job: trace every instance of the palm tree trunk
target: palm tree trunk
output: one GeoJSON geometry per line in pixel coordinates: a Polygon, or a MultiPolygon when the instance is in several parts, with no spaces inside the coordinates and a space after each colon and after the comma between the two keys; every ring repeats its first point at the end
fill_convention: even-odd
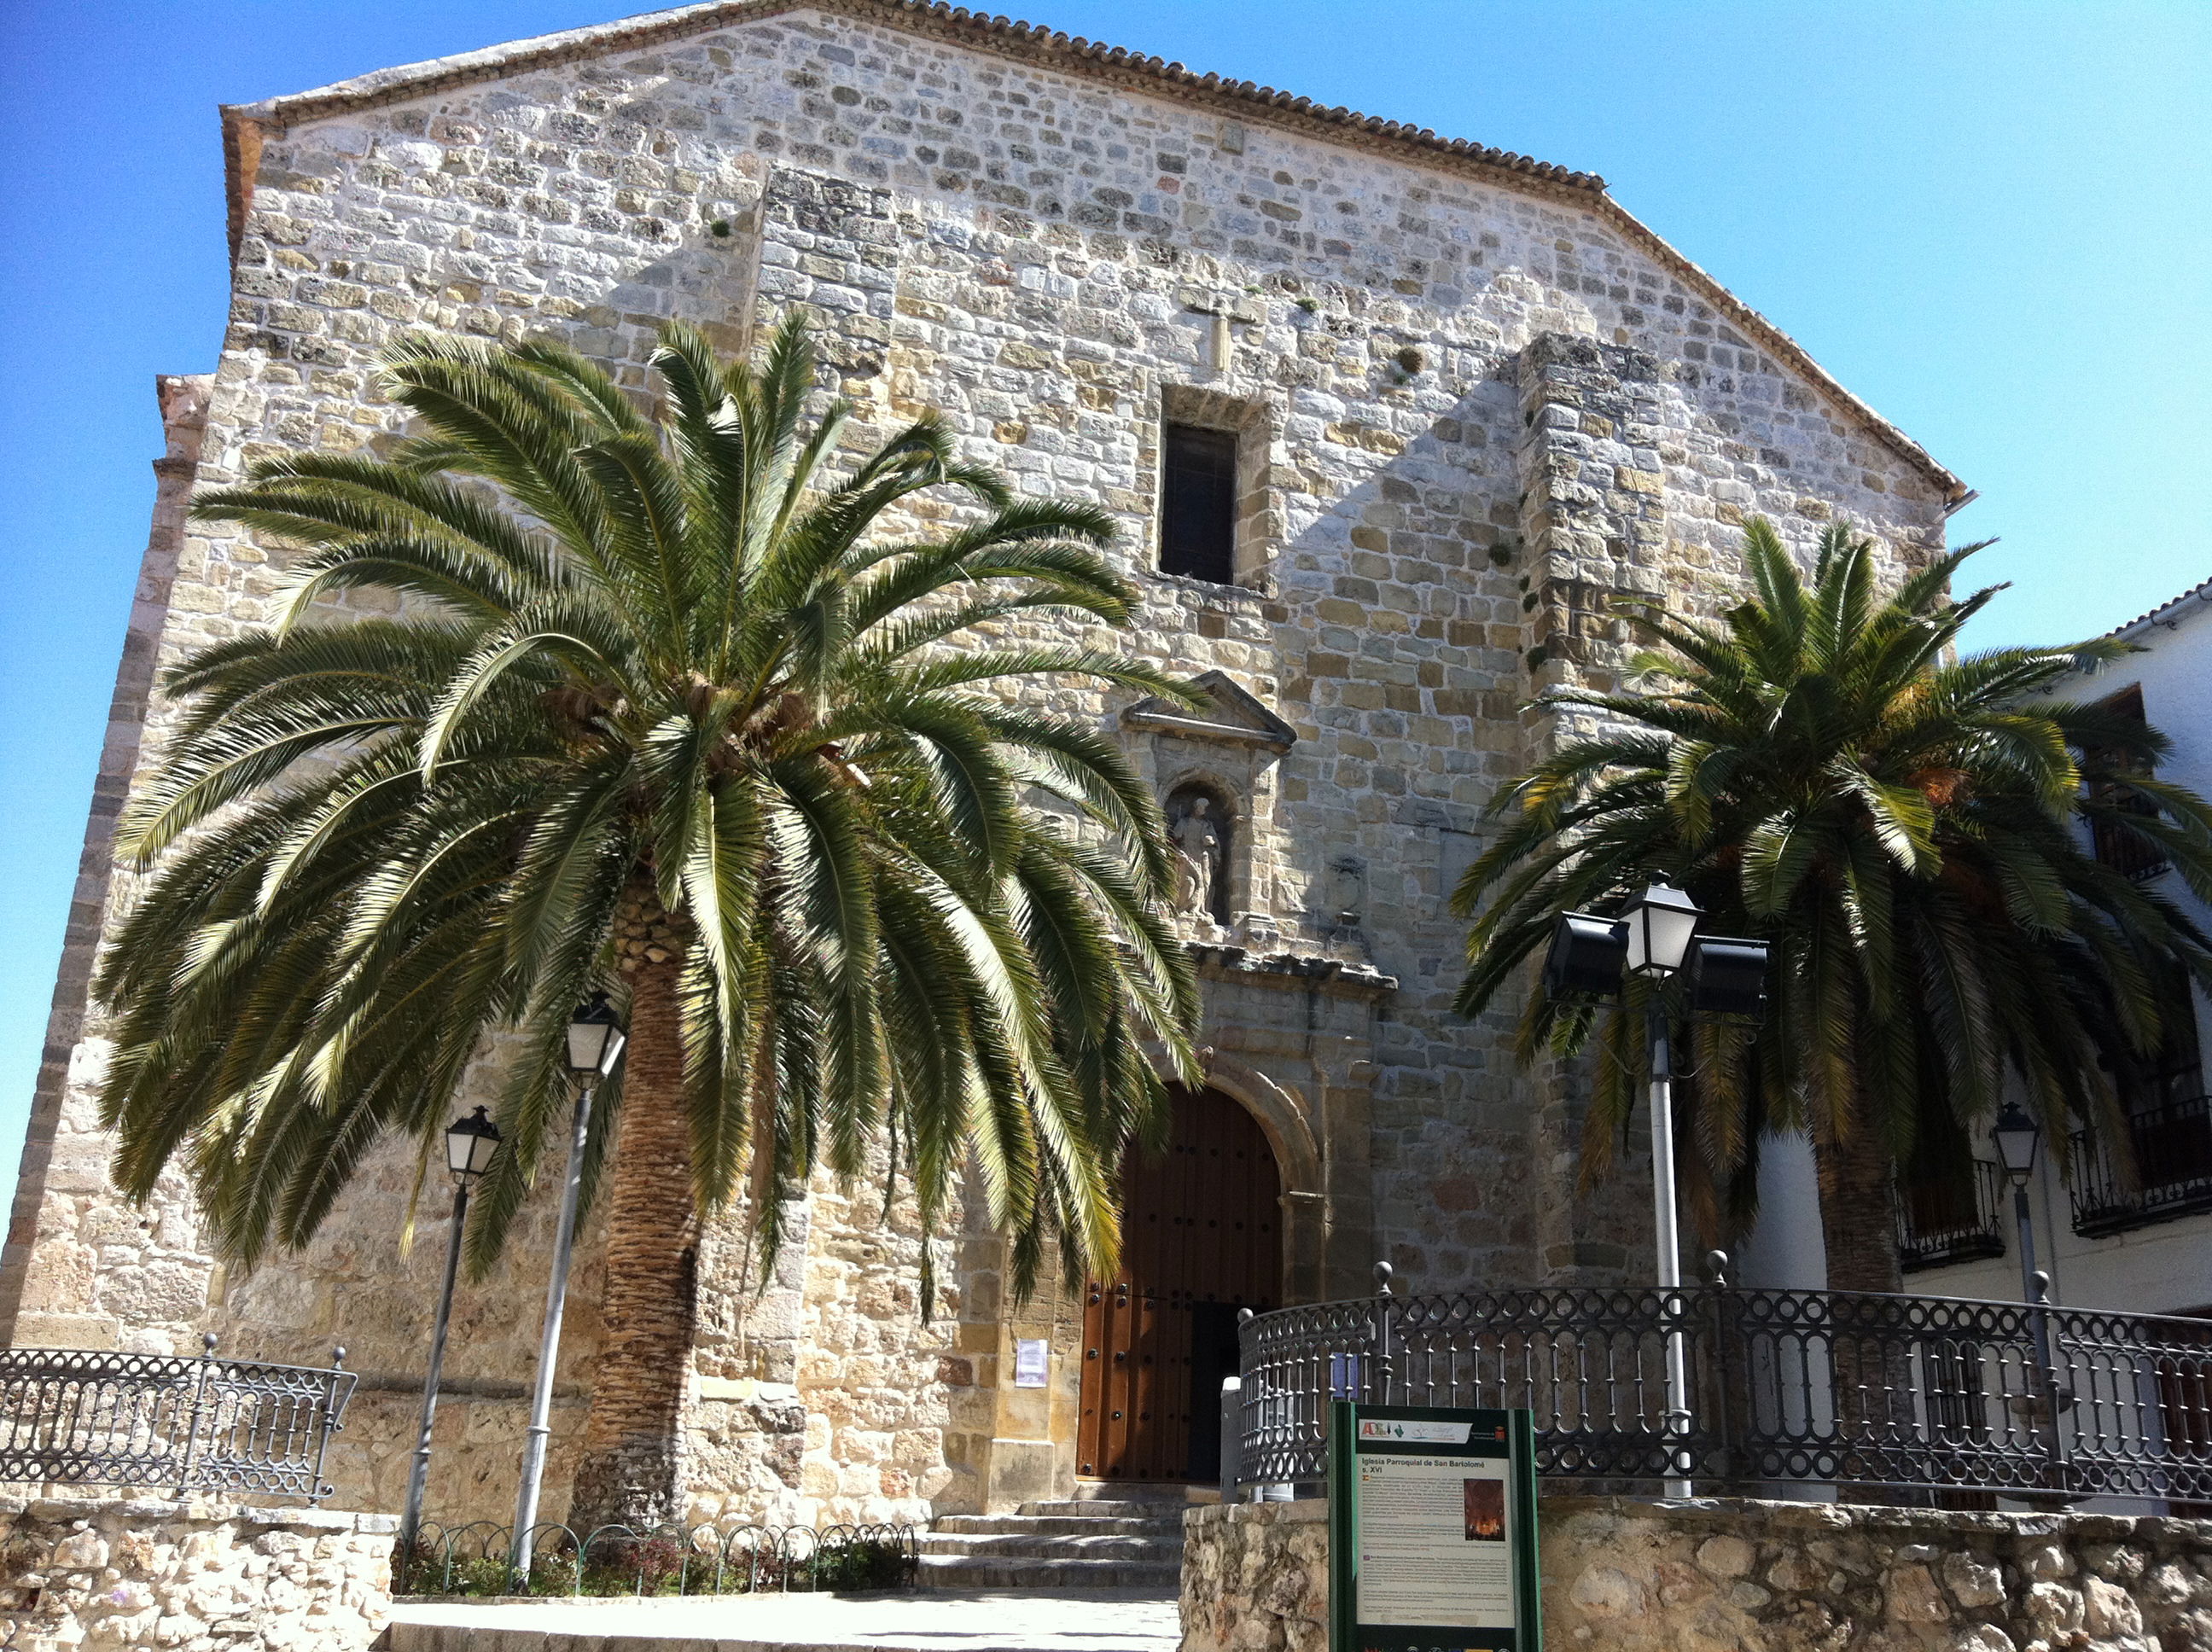
{"type": "Polygon", "coordinates": [[[685,1495],[682,1412],[691,1367],[696,1314],[696,1270],[699,1224],[694,1199],[678,993],[688,937],[687,926],[647,892],[624,904],[617,944],[633,991],[622,1102],[604,1199],[607,1240],[601,1300],[601,1338],[592,1375],[590,1407],[568,1522],[580,1534],[599,1524],[619,1521],[641,1528],[682,1520],[685,1495]]]}
{"type": "MultiPolygon", "coordinates": [[[[1893,1503],[1900,1499],[1884,1482],[1918,1477],[1906,1465],[1917,1443],[1909,1361],[1888,1305],[1833,1300],[1829,1333],[1838,1447],[1838,1497],[1850,1503],[1893,1503]]],[[[1862,1128],[1839,1143],[1815,1139],[1814,1150],[1829,1290],[1835,1292],[1896,1292],[1902,1284],[1895,1230],[1895,1165],[1886,1143],[1862,1128]]]]}
{"type": "Polygon", "coordinates": [[[1872,1132],[1860,1128],[1840,1143],[1815,1139],[1814,1149],[1829,1290],[1893,1292],[1900,1289],[1901,1275],[1895,1230],[1895,1166],[1890,1150],[1872,1132]]]}

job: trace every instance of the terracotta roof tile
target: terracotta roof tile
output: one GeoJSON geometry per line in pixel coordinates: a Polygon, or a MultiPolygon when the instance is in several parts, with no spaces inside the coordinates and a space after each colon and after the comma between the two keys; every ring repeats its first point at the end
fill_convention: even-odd
{"type": "MultiPolygon", "coordinates": [[[[2212,578],[2203,581],[2132,619],[2113,628],[2104,635],[2109,637],[2120,637],[2145,625],[2160,622],[2171,611],[2192,600],[2212,606],[2212,578]]],[[[2179,622],[2169,620],[2162,622],[2171,625],[2179,622]]]]}

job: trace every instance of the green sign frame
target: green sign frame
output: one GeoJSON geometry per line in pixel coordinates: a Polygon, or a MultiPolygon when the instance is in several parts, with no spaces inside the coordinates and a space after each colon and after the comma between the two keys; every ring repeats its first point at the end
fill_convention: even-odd
{"type": "Polygon", "coordinates": [[[1331,1403],[1328,1461],[1329,1637],[1331,1652],[1542,1652],[1534,1414],[1528,1410],[1457,1409],[1371,1405],[1340,1400],[1331,1403]]]}

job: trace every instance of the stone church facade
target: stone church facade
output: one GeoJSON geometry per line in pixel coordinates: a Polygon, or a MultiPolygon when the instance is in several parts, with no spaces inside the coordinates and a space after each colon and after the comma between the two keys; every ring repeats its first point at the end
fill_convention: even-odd
{"type": "MultiPolygon", "coordinates": [[[[940,1235],[932,1311],[918,1300],[921,1236],[875,1186],[814,1187],[771,1281],[756,1289],[739,1223],[709,1234],[687,1424],[694,1514],[810,1522],[994,1509],[1093,1475],[1203,1477],[1204,1341],[1234,1309],[1362,1293],[1379,1258],[1408,1290],[1643,1278],[1650,1228],[1632,1150],[1605,1188],[1578,1194],[1573,1076],[1516,1068],[1508,1015],[1468,1025],[1450,1013],[1463,934],[1445,902],[1483,840],[1483,805],[1559,732],[1527,702],[1547,684],[1607,680],[1626,642],[1605,599],[1635,591],[1710,612],[1734,590],[1740,523],[1761,512],[1801,547],[1838,516],[1875,534],[1897,571],[1936,551],[1962,485],[1581,174],[982,15],[898,0],[692,5],[227,111],[234,295],[216,372],[160,382],[168,443],[0,1280],[0,1340],[167,1351],[214,1331],[226,1351],[319,1363],[337,1343],[364,1381],[337,1455],[341,1503],[394,1508],[401,1493],[446,1229],[434,1191],[410,1215],[410,1154],[395,1150],[369,1166],[308,1254],[240,1278],[201,1249],[180,1188],[138,1210],[112,1195],[90,1098],[106,1050],[83,987],[107,916],[130,898],[106,841],[143,746],[159,749],[161,663],[269,616],[282,571],[246,535],[184,524],[188,495],[276,450],[373,443],[395,426],[372,392],[374,351],[407,328],[511,340],[550,331],[646,382],[641,363],[658,324],[681,316],[741,351],[787,306],[812,308],[861,440],[927,408],[1027,491],[1071,493],[1108,507],[1144,603],[1127,647],[1200,682],[1201,710],[1088,698],[1182,823],[1193,866],[1183,920],[1204,981],[1206,1093],[1185,1100],[1184,1172],[1132,1170],[1132,1275],[1009,1299],[998,1239],[977,1226],[940,1235]],[[1195,487],[1223,522],[1207,562],[1164,538],[1166,496],[1195,487]],[[1163,1374],[1115,1387],[1131,1361],[1163,1374]]],[[[434,1515],[503,1518],[511,1497],[551,1221],[544,1193],[499,1275],[459,1298],[430,1499],[434,1515]]],[[[560,1513],[595,1339],[596,1236],[586,1237],[562,1353],[550,1514],[560,1513]]]]}

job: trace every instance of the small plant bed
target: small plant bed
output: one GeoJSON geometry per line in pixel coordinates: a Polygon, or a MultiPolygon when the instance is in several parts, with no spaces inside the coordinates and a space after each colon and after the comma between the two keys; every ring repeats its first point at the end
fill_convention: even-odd
{"type": "Polygon", "coordinates": [[[743,1526],[722,1533],[706,1526],[640,1532],[626,1527],[603,1527],[580,1535],[558,1525],[537,1528],[526,1576],[517,1576],[509,1527],[473,1521],[451,1529],[427,1524],[410,1550],[394,1554],[394,1594],[416,1600],[508,1600],[592,1597],[615,1598],[738,1594],[762,1592],[846,1592],[893,1590],[910,1587],[918,1567],[918,1547],[912,1527],[840,1525],[823,1529],[743,1526]]]}

